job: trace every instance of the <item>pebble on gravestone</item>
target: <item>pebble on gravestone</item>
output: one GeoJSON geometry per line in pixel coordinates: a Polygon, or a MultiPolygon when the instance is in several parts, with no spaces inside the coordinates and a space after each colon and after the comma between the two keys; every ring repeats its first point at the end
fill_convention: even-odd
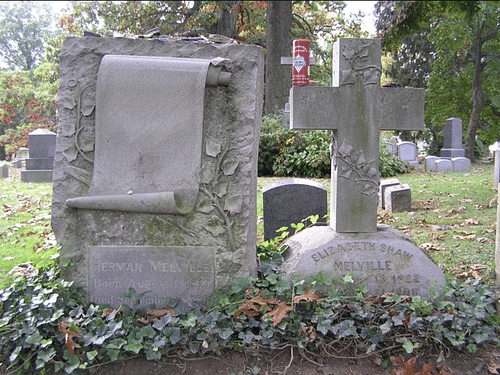
{"type": "Polygon", "coordinates": [[[132,304],[123,294],[133,287],[137,295],[147,293],[140,301],[140,308],[153,304],[162,307],[171,298],[179,297],[187,301],[206,298],[215,288],[226,289],[235,278],[256,275],[256,235],[257,161],[260,120],[262,110],[264,53],[261,47],[246,45],[213,44],[121,38],[66,38],[61,51],[59,117],[52,209],[52,227],[61,246],[61,263],[72,263],[62,269],[63,277],[86,289],[92,302],[110,303],[115,308],[121,303],[132,304]]]}
{"type": "Polygon", "coordinates": [[[327,191],[325,187],[317,182],[305,179],[295,178],[278,181],[263,187],[264,240],[272,239],[279,235],[276,231],[282,227],[288,227],[290,230],[290,224],[299,223],[311,215],[319,215],[318,223],[326,223],[327,207],[327,191]]]}
{"type": "Polygon", "coordinates": [[[408,184],[402,184],[388,187],[385,191],[385,208],[387,212],[396,212],[411,211],[411,190],[408,184]]]}

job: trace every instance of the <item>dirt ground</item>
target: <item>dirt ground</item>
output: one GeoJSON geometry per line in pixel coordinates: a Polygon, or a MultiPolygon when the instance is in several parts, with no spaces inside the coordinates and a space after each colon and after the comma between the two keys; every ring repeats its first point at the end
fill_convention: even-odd
{"type": "MultiPolygon", "coordinates": [[[[296,349],[287,348],[281,351],[253,352],[240,353],[234,352],[228,352],[220,357],[192,358],[172,357],[160,362],[154,362],[141,358],[135,358],[102,367],[92,374],[105,375],[157,375],[161,374],[176,375],[216,374],[227,375],[269,375],[273,374],[292,375],[445,375],[483,375],[500,374],[500,349],[495,347],[485,347],[472,355],[460,352],[452,352],[443,362],[436,364],[436,356],[417,357],[416,365],[410,371],[402,372],[401,367],[391,365],[387,368],[381,368],[380,360],[375,357],[360,359],[338,359],[330,358],[322,360],[306,358],[296,349]],[[431,372],[422,369],[423,365],[432,362],[431,372]]],[[[405,354],[403,362],[407,362],[412,357],[405,354]]]]}

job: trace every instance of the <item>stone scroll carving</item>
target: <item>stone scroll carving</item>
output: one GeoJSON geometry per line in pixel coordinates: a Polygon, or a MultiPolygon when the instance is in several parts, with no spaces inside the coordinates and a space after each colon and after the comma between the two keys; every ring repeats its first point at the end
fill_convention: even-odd
{"type": "Polygon", "coordinates": [[[178,58],[112,55],[106,55],[100,65],[96,89],[96,115],[94,164],[92,179],[86,196],[70,198],[66,202],[68,206],[81,209],[166,214],[187,214],[195,208],[199,190],[199,176],[202,148],[204,95],[206,86],[228,85],[231,75],[221,69],[225,60],[220,58],[211,60],[178,58]]]}

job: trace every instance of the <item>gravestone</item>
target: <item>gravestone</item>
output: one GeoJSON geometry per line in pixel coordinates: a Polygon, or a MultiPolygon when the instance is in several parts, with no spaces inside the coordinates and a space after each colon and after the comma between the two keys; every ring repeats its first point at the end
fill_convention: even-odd
{"type": "Polygon", "coordinates": [[[385,198],[384,194],[387,187],[398,185],[400,184],[400,182],[397,178],[394,178],[390,179],[380,180],[379,195],[379,206],[381,209],[385,209],[385,198]]]}
{"type": "Polygon", "coordinates": [[[286,227],[290,228],[290,224],[295,223],[299,223],[311,215],[319,215],[318,223],[325,222],[327,213],[327,191],[325,187],[319,183],[310,180],[297,178],[292,178],[279,181],[266,185],[263,190],[264,240],[272,239],[279,235],[276,231],[282,227],[286,227]]]}
{"type": "Polygon", "coordinates": [[[28,134],[29,140],[29,158],[25,159],[25,164],[26,170],[21,171],[21,182],[51,182],[52,180],[54,160],[56,145],[56,134],[46,129],[38,129],[28,134]]]}
{"type": "Polygon", "coordinates": [[[434,284],[438,288],[445,284],[443,272],[406,236],[386,226],[377,225],[378,187],[379,129],[416,130],[424,127],[424,90],[408,88],[384,88],[379,85],[381,68],[380,57],[380,39],[339,39],[335,42],[333,49],[333,87],[292,87],[291,92],[291,129],[331,129],[334,136],[332,159],[332,191],[329,227],[313,227],[306,229],[291,237],[286,243],[288,253],[281,268],[290,275],[296,272],[301,277],[314,276],[320,271],[326,271],[337,280],[342,279],[348,271],[354,273],[354,281],[367,286],[371,295],[391,292],[409,295],[427,295],[434,284]]]}
{"type": "Polygon", "coordinates": [[[443,146],[441,150],[440,156],[445,158],[464,157],[465,155],[465,150],[462,143],[462,120],[457,118],[450,118],[445,121],[444,141],[443,146]]]}
{"type": "Polygon", "coordinates": [[[494,189],[497,189],[500,182],[500,149],[496,149],[498,150],[494,150],[494,189]]]}
{"type": "Polygon", "coordinates": [[[463,157],[456,157],[451,159],[453,172],[459,172],[457,173],[464,172],[470,172],[471,166],[471,164],[470,159],[463,157]]]}
{"type": "Polygon", "coordinates": [[[263,49],[256,46],[211,43],[196,44],[180,41],[85,37],[65,39],[61,53],[58,110],[59,116],[57,146],[55,158],[52,212],[52,227],[61,246],[62,276],[87,290],[89,300],[117,306],[121,303],[132,304],[123,294],[133,287],[137,294],[146,293],[140,301],[140,308],[153,304],[163,308],[170,298],[178,297],[187,301],[204,299],[216,288],[226,289],[235,277],[255,275],[256,208],[257,156],[263,92],[263,49]]]}
{"type": "Polygon", "coordinates": [[[14,168],[22,168],[23,166],[24,161],[29,158],[29,149],[25,147],[21,147],[17,150],[16,157],[12,160],[14,168]]]}
{"type": "Polygon", "coordinates": [[[411,190],[408,184],[397,185],[391,186],[386,189],[384,193],[385,197],[385,208],[387,212],[394,212],[411,211],[411,190]]]}
{"type": "Polygon", "coordinates": [[[398,143],[398,157],[418,170],[418,162],[417,158],[418,154],[418,149],[416,144],[412,142],[402,142],[398,143]]]}
{"type": "Polygon", "coordinates": [[[396,154],[395,153],[394,151],[395,147],[392,143],[388,142],[385,143],[385,144],[387,148],[387,152],[392,155],[396,154]]]}
{"type": "Polygon", "coordinates": [[[448,159],[440,159],[435,161],[436,172],[442,173],[443,172],[449,172],[453,171],[453,168],[452,161],[448,159]]]}
{"type": "Polygon", "coordinates": [[[425,159],[425,170],[428,171],[436,171],[436,164],[435,164],[437,160],[440,160],[440,158],[436,156],[426,156],[425,159]]]}
{"type": "Polygon", "coordinates": [[[8,164],[3,164],[1,167],[1,178],[8,178],[9,176],[9,168],[8,164]]]}

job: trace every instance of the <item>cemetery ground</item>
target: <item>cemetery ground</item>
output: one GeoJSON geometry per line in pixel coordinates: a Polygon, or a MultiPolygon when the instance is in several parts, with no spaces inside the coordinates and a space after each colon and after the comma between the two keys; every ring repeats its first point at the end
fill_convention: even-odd
{"type": "MultiPolygon", "coordinates": [[[[274,351],[249,347],[242,351],[222,350],[219,356],[212,355],[201,358],[182,356],[180,349],[157,361],[147,361],[143,355],[133,355],[133,349],[129,359],[98,367],[89,366],[94,374],[282,374],[392,374],[397,375],[422,374],[500,374],[500,349],[492,344],[482,345],[473,354],[465,347],[457,351],[448,344],[439,345],[435,342],[429,345],[422,345],[424,340],[408,341],[394,350],[375,351],[368,356],[355,357],[356,343],[351,340],[344,351],[336,351],[339,347],[326,345],[328,354],[316,355],[295,345],[279,345],[274,351]],[[415,367],[411,358],[417,358],[415,367]],[[424,366],[431,362],[432,369],[424,366]]],[[[495,242],[497,205],[497,192],[493,187],[493,164],[488,162],[474,163],[470,173],[439,173],[418,171],[396,177],[411,187],[412,208],[410,212],[390,213],[379,211],[378,221],[405,233],[444,270],[449,284],[456,280],[481,280],[481,284],[492,286],[494,278],[495,242]]],[[[32,275],[36,270],[53,263],[58,251],[50,226],[51,183],[21,183],[16,170],[10,169],[10,178],[0,180],[1,211],[0,232],[0,285],[5,288],[9,287],[15,274],[32,275]]],[[[262,212],[262,187],[279,178],[258,178],[258,244],[263,240],[262,212]]],[[[76,331],[60,326],[61,332],[66,332],[66,346],[74,351],[79,349],[76,331]]],[[[15,373],[21,366],[9,368],[3,363],[0,373],[15,373]]],[[[303,332],[313,340],[321,341],[319,332],[303,332]]],[[[317,179],[325,186],[330,189],[328,179],[317,179]]],[[[6,334],[8,327],[0,326],[0,335],[6,334]]],[[[377,307],[373,298],[366,309],[377,307]]],[[[415,309],[427,307],[423,301],[421,306],[412,305],[415,309]]],[[[0,312],[6,308],[0,299],[0,312]]],[[[464,333],[469,328],[462,326],[464,333]]],[[[345,310],[348,305],[338,307],[345,310]]]]}

